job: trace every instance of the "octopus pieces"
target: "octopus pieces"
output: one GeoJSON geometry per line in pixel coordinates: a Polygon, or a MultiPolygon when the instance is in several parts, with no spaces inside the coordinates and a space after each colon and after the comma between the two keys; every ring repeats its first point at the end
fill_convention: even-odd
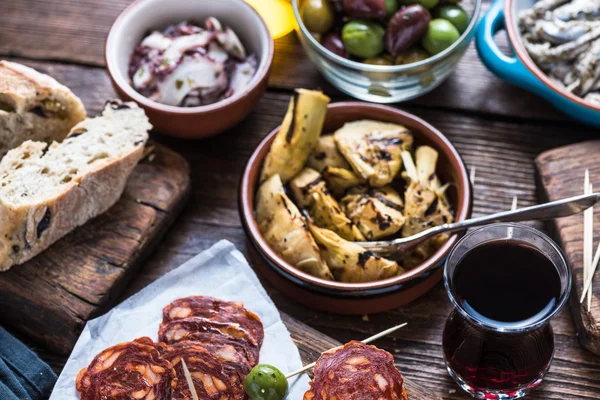
{"type": "Polygon", "coordinates": [[[343,400],[350,399],[373,400],[407,400],[408,396],[403,387],[403,377],[394,365],[394,360],[391,354],[372,346],[356,341],[351,341],[342,347],[323,353],[314,367],[314,377],[310,384],[311,388],[304,395],[304,400],[343,400]]]}
{"type": "Polygon", "coordinates": [[[163,320],[159,329],[160,344],[154,343],[150,338],[145,337],[110,347],[97,355],[88,367],[81,370],[76,380],[76,386],[82,400],[122,400],[137,399],[150,400],[193,399],[193,392],[201,400],[242,400],[246,398],[243,386],[244,379],[258,362],[259,354],[264,338],[264,330],[259,317],[244,308],[242,303],[224,301],[204,296],[194,296],[175,300],[163,309],[163,320]]]}
{"type": "Polygon", "coordinates": [[[129,71],[132,87],[146,97],[163,104],[185,107],[191,107],[211,104],[227,98],[240,91],[247,85],[256,73],[258,61],[254,55],[248,55],[241,41],[232,29],[223,25],[214,16],[205,20],[205,29],[186,21],[167,28],[162,32],[155,31],[146,37],[136,48],[130,62],[129,71]]]}

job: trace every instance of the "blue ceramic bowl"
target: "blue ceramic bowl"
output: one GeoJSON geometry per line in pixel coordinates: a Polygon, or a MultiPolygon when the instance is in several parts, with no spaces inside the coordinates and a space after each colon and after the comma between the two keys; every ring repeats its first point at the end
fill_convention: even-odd
{"type": "Polygon", "coordinates": [[[600,127],[600,106],[590,104],[579,97],[562,89],[548,78],[529,56],[522,42],[518,26],[518,15],[520,10],[530,9],[537,0],[495,0],[487,13],[477,28],[476,37],[477,50],[483,62],[494,74],[510,83],[534,93],[546,99],[565,114],[583,123],[596,127],[600,127]],[[507,56],[499,49],[494,39],[494,35],[504,28],[507,32],[514,56],[507,56]]]}

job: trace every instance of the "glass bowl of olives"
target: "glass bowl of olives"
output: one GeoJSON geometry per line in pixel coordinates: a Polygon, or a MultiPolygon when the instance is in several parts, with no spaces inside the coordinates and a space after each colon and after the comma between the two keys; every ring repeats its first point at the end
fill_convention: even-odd
{"type": "Polygon", "coordinates": [[[392,103],[412,99],[424,94],[439,86],[454,69],[473,38],[481,9],[481,0],[291,0],[297,22],[297,34],[304,49],[311,60],[330,83],[343,92],[359,99],[380,103],[392,103]]]}

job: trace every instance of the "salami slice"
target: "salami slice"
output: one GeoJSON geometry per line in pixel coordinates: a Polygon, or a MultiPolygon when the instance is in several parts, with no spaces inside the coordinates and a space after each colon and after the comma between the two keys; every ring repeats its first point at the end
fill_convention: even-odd
{"type": "Polygon", "coordinates": [[[201,317],[189,317],[184,319],[176,320],[161,324],[159,331],[159,340],[168,344],[173,344],[182,341],[194,341],[221,346],[226,345],[232,346],[236,351],[247,359],[250,367],[254,366],[258,361],[260,349],[260,345],[243,329],[238,324],[234,323],[217,322],[201,317]]]}
{"type": "Polygon", "coordinates": [[[163,309],[163,324],[176,320],[184,319],[192,317],[200,317],[205,318],[211,321],[238,324],[248,335],[256,345],[260,348],[264,338],[264,331],[263,326],[258,316],[244,308],[243,303],[224,301],[206,296],[189,296],[191,297],[181,298],[174,301],[168,305],[163,309]]]}
{"type": "Polygon", "coordinates": [[[407,395],[403,387],[403,380],[402,376],[395,366],[393,357],[390,353],[357,341],[351,341],[342,347],[322,354],[314,368],[314,378],[310,384],[311,389],[305,393],[303,400],[408,400],[407,395]]]}
{"type": "Polygon", "coordinates": [[[80,394],[81,400],[128,400],[132,399],[149,400],[171,400],[172,385],[176,384],[175,373],[169,362],[161,357],[157,346],[149,337],[143,337],[130,342],[121,343],[106,349],[97,355],[87,368],[81,370],[76,379],[76,387],[80,394]]]}
{"type": "Polygon", "coordinates": [[[188,370],[198,398],[204,400],[243,400],[245,396],[242,380],[235,374],[229,374],[221,361],[205,348],[190,342],[182,342],[172,346],[165,346],[163,357],[170,362],[176,373],[176,384],[173,388],[172,400],[188,400],[193,398],[184,372],[182,358],[188,370]]]}

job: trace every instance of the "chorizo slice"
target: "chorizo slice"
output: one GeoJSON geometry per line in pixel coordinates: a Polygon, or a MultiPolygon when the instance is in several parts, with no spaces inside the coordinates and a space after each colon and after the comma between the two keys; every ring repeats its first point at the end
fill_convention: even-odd
{"type": "Polygon", "coordinates": [[[225,372],[230,376],[232,383],[237,384],[238,381],[243,387],[243,381],[250,371],[251,367],[246,357],[241,354],[231,345],[214,343],[191,341],[183,341],[170,345],[161,344],[163,353],[168,350],[173,351],[182,349],[186,347],[201,347],[205,349],[220,362],[225,372]]]}
{"type": "Polygon", "coordinates": [[[103,350],[92,361],[88,367],[81,370],[76,379],[76,387],[80,394],[81,400],[128,400],[132,399],[141,400],[171,400],[172,386],[176,384],[175,372],[168,361],[162,358],[156,344],[149,337],[143,337],[130,342],[121,343],[103,350]]]}
{"type": "Polygon", "coordinates": [[[310,384],[311,388],[304,394],[304,400],[408,400],[407,394],[403,387],[403,380],[402,376],[395,366],[393,356],[385,351],[358,341],[351,341],[342,347],[323,353],[314,367],[314,377],[310,384]]]}
{"type": "Polygon", "coordinates": [[[192,341],[217,345],[230,345],[248,361],[248,365],[251,367],[257,364],[259,358],[260,346],[239,324],[233,323],[218,322],[202,317],[190,317],[182,319],[160,324],[159,333],[159,341],[169,344],[173,344],[182,341],[192,341]]]}
{"type": "Polygon", "coordinates": [[[237,324],[244,329],[260,349],[264,338],[264,331],[263,326],[258,316],[244,308],[243,303],[225,301],[206,296],[189,296],[191,297],[181,298],[172,302],[163,309],[163,324],[174,320],[178,320],[193,317],[201,317],[216,322],[233,323],[237,324]]]}
{"type": "Polygon", "coordinates": [[[245,396],[243,382],[237,375],[228,373],[223,364],[217,357],[204,347],[190,342],[182,342],[172,346],[164,345],[162,357],[171,363],[176,375],[176,384],[173,388],[172,400],[188,400],[193,398],[183,367],[182,360],[185,361],[197,398],[204,400],[243,400],[245,396]]]}

